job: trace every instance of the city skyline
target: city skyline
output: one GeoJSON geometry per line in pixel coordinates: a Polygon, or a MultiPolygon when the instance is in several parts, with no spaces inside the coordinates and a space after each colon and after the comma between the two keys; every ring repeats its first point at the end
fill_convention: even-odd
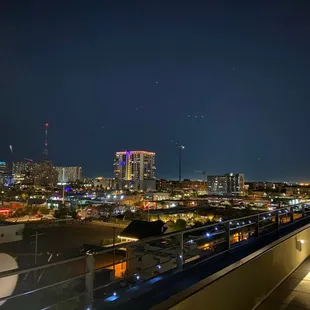
{"type": "Polygon", "coordinates": [[[14,3],[3,3],[0,22],[3,45],[0,60],[3,90],[0,95],[3,118],[0,129],[4,133],[0,145],[0,160],[9,161],[11,144],[17,161],[27,157],[38,161],[44,149],[44,123],[49,122],[48,153],[54,165],[65,166],[82,166],[86,176],[113,176],[114,151],[140,149],[151,150],[156,153],[157,178],[178,179],[178,150],[172,141],[176,140],[186,146],[182,156],[182,178],[198,179],[202,177],[194,171],[205,171],[207,175],[220,175],[232,172],[245,174],[247,180],[294,181],[308,181],[310,177],[308,161],[310,146],[306,143],[308,128],[306,117],[310,111],[310,89],[307,84],[310,75],[308,55],[310,51],[309,34],[310,22],[305,12],[310,8],[308,1],[284,3],[277,0],[268,4],[239,1],[208,4],[204,1],[186,2],[179,1],[147,3],[143,1],[110,3],[69,4],[56,0],[52,4],[35,1],[30,4],[20,0],[14,3]]]}

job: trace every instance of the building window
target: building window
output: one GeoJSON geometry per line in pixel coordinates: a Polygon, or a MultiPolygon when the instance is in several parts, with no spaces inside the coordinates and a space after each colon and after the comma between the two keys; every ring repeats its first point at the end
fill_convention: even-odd
{"type": "Polygon", "coordinates": [[[1,237],[4,237],[4,234],[1,234],[1,237]]]}
{"type": "Polygon", "coordinates": [[[18,232],[16,232],[16,235],[18,235],[18,232]]]}

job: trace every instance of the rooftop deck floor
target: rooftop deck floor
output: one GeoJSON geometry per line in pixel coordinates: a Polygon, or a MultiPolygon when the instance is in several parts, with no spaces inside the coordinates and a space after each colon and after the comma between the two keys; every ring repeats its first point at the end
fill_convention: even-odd
{"type": "Polygon", "coordinates": [[[256,310],[270,310],[268,309],[277,310],[283,309],[290,310],[299,310],[310,309],[310,256],[295,272],[294,272],[277,288],[270,294],[256,310]]]}

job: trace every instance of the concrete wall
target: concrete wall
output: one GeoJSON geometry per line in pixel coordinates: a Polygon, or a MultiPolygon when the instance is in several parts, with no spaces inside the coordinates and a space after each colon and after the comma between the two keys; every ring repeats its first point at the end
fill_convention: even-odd
{"type": "Polygon", "coordinates": [[[25,225],[26,224],[15,224],[11,225],[6,225],[0,226],[0,244],[3,243],[8,243],[10,242],[19,241],[23,239],[23,232],[25,225]]]}
{"type": "Polygon", "coordinates": [[[263,249],[226,268],[184,291],[172,297],[167,301],[156,307],[156,309],[191,310],[199,309],[218,310],[247,310],[252,309],[256,306],[278,285],[310,255],[310,230],[309,225],[269,245],[269,249],[263,249]],[[297,240],[304,240],[301,251],[297,249],[297,240]]]}

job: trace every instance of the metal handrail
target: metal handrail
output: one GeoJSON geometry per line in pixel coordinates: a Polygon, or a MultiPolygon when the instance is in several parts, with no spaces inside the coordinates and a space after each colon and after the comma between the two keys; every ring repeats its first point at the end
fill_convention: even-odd
{"type": "Polygon", "coordinates": [[[51,288],[55,286],[63,284],[85,277],[87,274],[88,273],[84,273],[84,274],[66,279],[66,280],[59,281],[48,285],[31,290],[25,292],[12,295],[0,298],[0,301],[14,299],[14,298],[23,296],[27,295],[44,290],[44,289],[51,288]]]}
{"type": "Polygon", "coordinates": [[[75,295],[75,296],[69,298],[61,301],[57,303],[47,306],[41,309],[42,310],[46,310],[50,309],[54,307],[56,307],[56,309],[58,309],[57,307],[61,304],[62,304],[69,301],[85,295],[86,293],[85,291],[84,293],[80,293],[75,295]]]}
{"type": "Polygon", "coordinates": [[[49,268],[60,265],[61,264],[71,263],[72,262],[85,259],[85,256],[79,256],[73,258],[50,263],[33,267],[26,269],[18,269],[20,268],[15,269],[7,270],[9,271],[0,272],[0,278],[1,278],[14,275],[18,275],[35,271],[43,269],[49,268]]]}
{"type": "MultiPolygon", "coordinates": [[[[158,236],[121,244],[105,249],[91,256],[87,255],[80,256],[65,260],[38,266],[22,270],[18,269],[11,270],[0,273],[0,278],[14,275],[18,275],[65,264],[80,260],[84,260],[88,267],[83,273],[77,276],[73,277],[21,293],[5,297],[0,298],[0,301],[13,299],[19,297],[31,294],[59,285],[66,283],[85,277],[87,290],[83,294],[88,295],[88,300],[92,300],[92,294],[100,288],[107,287],[121,281],[121,280],[113,281],[95,288],[93,287],[94,275],[95,271],[100,271],[115,264],[106,265],[95,270],[94,264],[93,265],[88,265],[90,258],[93,262],[95,256],[111,252],[121,248],[134,246],[135,247],[158,240],[169,239],[167,238],[179,237],[175,240],[181,240],[179,244],[174,245],[167,248],[160,249],[153,252],[136,256],[122,261],[123,262],[139,257],[143,257],[147,255],[153,255],[157,252],[161,252],[171,248],[181,247],[179,250],[181,254],[176,255],[176,261],[181,260],[181,266],[184,264],[183,259],[184,252],[183,247],[185,241],[183,236],[197,231],[208,230],[220,225],[228,228],[227,229],[211,232],[209,237],[221,234],[228,233],[228,249],[224,249],[219,252],[207,257],[206,259],[225,253],[230,250],[230,232],[252,225],[257,225],[258,236],[259,238],[259,230],[273,225],[279,222],[280,215],[293,216],[289,222],[290,224],[309,216],[306,207],[310,207],[308,202],[288,206],[278,209],[249,215],[216,223],[210,224],[195,228],[190,228],[158,236]],[[262,227],[258,224],[272,218],[277,218],[276,222],[262,227]],[[252,219],[253,222],[232,227],[233,223],[252,219]],[[294,214],[302,211],[302,217],[294,220],[294,214]],[[268,218],[262,220],[261,216],[268,214],[268,218]],[[299,210],[294,210],[298,205],[299,210]],[[257,219],[253,220],[254,216],[257,219]]],[[[171,269],[176,269],[177,271],[181,271],[177,261],[177,266],[171,269]]],[[[285,226],[281,224],[276,230],[283,228],[285,226]]],[[[234,249],[239,244],[235,244],[234,249]]],[[[142,270],[146,270],[151,268],[147,268],[142,270]]],[[[126,276],[122,280],[128,277],[126,276]]]]}
{"type": "MultiPolygon", "coordinates": [[[[135,241],[119,244],[113,247],[108,248],[94,254],[94,256],[104,254],[121,248],[133,246],[137,246],[137,245],[151,242],[155,240],[165,239],[167,238],[176,236],[181,234],[185,234],[216,226],[220,224],[222,225],[227,224],[234,221],[240,221],[240,220],[252,218],[258,215],[262,215],[267,214],[273,212],[277,212],[291,208],[296,206],[306,204],[304,203],[300,203],[298,204],[292,205],[271,211],[267,211],[242,217],[228,220],[199,227],[195,228],[188,228],[183,230],[177,231],[154,237],[151,237],[135,241]]],[[[48,268],[62,264],[64,264],[79,260],[84,258],[88,255],[84,255],[73,258],[56,262],[46,264],[21,270],[19,269],[13,269],[8,271],[0,272],[0,278],[6,277],[11,275],[20,274],[26,273],[42,269],[48,268]]]]}
{"type": "MultiPolygon", "coordinates": [[[[139,258],[144,257],[150,255],[154,255],[154,254],[162,252],[164,250],[168,250],[172,249],[176,247],[176,245],[172,245],[172,246],[162,249],[157,250],[150,253],[145,254],[137,255],[133,257],[124,259],[116,263],[122,263],[129,262],[130,260],[139,258]]],[[[105,265],[96,269],[95,272],[99,272],[112,266],[116,264],[110,263],[112,264],[105,265]]]]}

